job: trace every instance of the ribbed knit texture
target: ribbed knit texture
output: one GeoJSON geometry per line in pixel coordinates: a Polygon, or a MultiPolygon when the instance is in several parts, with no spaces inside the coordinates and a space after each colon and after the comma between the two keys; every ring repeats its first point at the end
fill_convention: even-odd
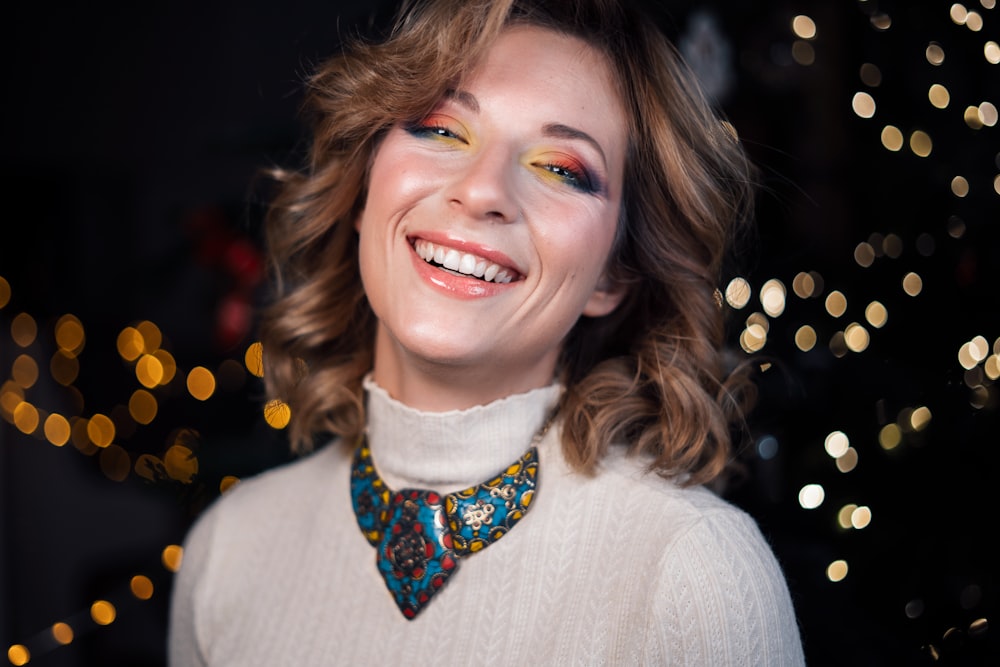
{"type": "MultiPolygon", "coordinates": [[[[389,664],[402,665],[519,664],[542,665],[802,665],[804,660],[792,604],[780,567],[751,517],[702,488],[683,489],[643,471],[643,461],[628,459],[616,447],[594,478],[572,472],[560,454],[558,423],[539,444],[538,490],[530,512],[510,533],[483,551],[463,559],[445,587],[413,622],[403,618],[375,567],[375,552],[358,529],[349,496],[350,450],[336,442],[301,460],[241,482],[203,514],[186,539],[184,558],[173,592],[169,649],[170,667],[389,664]]],[[[370,441],[374,463],[391,488],[416,487],[448,492],[482,482],[523,454],[558,395],[559,387],[540,389],[470,410],[429,414],[407,408],[368,382],[370,441]]]]}

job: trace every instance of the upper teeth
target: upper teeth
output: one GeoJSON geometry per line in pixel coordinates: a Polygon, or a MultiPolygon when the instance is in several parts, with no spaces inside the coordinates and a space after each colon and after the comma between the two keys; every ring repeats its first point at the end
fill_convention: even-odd
{"type": "Polygon", "coordinates": [[[510,283],[514,276],[511,271],[478,256],[442,246],[423,240],[417,240],[414,244],[415,250],[420,257],[428,262],[434,262],[441,265],[447,269],[497,283],[510,283]]]}

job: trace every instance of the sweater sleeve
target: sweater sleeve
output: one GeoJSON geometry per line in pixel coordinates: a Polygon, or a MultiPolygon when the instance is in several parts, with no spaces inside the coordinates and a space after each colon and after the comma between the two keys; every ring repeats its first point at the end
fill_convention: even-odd
{"type": "Polygon", "coordinates": [[[204,667],[208,664],[203,654],[200,634],[199,599],[205,594],[206,576],[213,537],[216,512],[209,511],[198,519],[184,541],[182,562],[174,580],[170,609],[168,640],[168,667],[204,667]]]}
{"type": "Polygon", "coordinates": [[[743,511],[711,512],[681,534],[663,555],[651,623],[655,626],[648,629],[649,651],[672,664],[732,666],[797,666],[805,664],[801,641],[793,606],[783,573],[771,549],[753,519],[743,511]]]}

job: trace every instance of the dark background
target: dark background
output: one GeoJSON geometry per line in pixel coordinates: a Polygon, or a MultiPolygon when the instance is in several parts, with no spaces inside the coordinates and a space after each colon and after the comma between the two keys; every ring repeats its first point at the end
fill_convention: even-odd
{"type": "MultiPolygon", "coordinates": [[[[983,59],[983,44],[1000,40],[1000,11],[970,2],[985,22],[978,33],[949,19],[949,2],[755,2],[666,4],[665,29],[685,44],[698,11],[713,17],[717,31],[697,44],[715,57],[728,84],[711,90],[761,169],[758,240],[740,270],[756,291],[748,307],[732,311],[734,344],[765,280],[777,278],[789,288],[786,309],[770,320],[753,433],[757,443],[778,443],[775,456],[752,444],[745,453],[752,474],[729,495],[757,518],[784,566],[800,618],[807,658],[812,665],[986,664],[997,657],[997,580],[998,386],[980,371],[967,372],[957,361],[960,346],[980,334],[1000,354],[1000,184],[1000,127],[970,128],[962,119],[966,106],[1000,102],[999,67],[983,59]],[[877,298],[890,315],[863,352],[834,353],[829,342],[877,298]],[[935,144],[929,157],[883,149],[879,132],[887,125],[928,132],[935,144]],[[933,415],[926,429],[905,431],[899,448],[879,447],[879,430],[921,405],[933,415]],[[791,19],[801,13],[815,20],[814,63],[795,62],[791,19]],[[824,449],[825,436],[838,429],[849,437],[859,464],[844,474],[824,449]],[[871,508],[872,522],[863,529],[842,529],[836,515],[848,502],[871,508]],[[805,270],[823,277],[818,296],[802,299],[791,292],[794,277],[805,270]],[[797,496],[805,484],[822,484],[826,499],[817,509],[802,509],[797,496]],[[850,107],[857,91],[868,91],[878,103],[874,118],[859,118],[850,107]],[[835,289],[848,296],[848,312],[838,319],[826,313],[823,299],[835,289]],[[947,86],[952,102],[943,110],[931,107],[926,94],[932,82],[947,86]],[[811,352],[797,350],[793,335],[808,323],[820,337],[811,352]],[[879,251],[867,269],[854,260],[855,247],[866,241],[879,251]],[[923,277],[923,292],[910,298],[900,286],[910,270],[923,277]],[[858,71],[865,62],[880,68],[880,85],[863,84],[858,71]],[[935,67],[923,55],[930,41],[942,45],[946,60],[935,67]],[[832,583],[826,568],[837,559],[848,563],[846,578],[832,583]],[[949,182],[958,174],[969,180],[968,197],[952,195],[949,182]],[[882,253],[882,238],[897,236],[902,252],[882,253]],[[889,29],[877,29],[882,13],[892,19],[889,29]]],[[[114,349],[119,331],[142,320],[157,324],[179,368],[176,381],[157,389],[159,415],[147,426],[120,421],[115,443],[133,472],[116,482],[108,455],[69,443],[59,448],[16,427],[11,412],[0,407],[0,649],[21,643],[31,651],[31,665],[163,665],[170,573],[160,561],[163,548],[178,542],[225,475],[242,477],[287,460],[281,435],[262,421],[259,380],[233,368],[255,336],[247,311],[262,298],[260,242],[261,168],[296,164],[304,137],[297,118],[302,76],[348,32],[384,21],[387,3],[312,2],[180,3],[113,9],[109,6],[20,4],[7,8],[2,30],[2,218],[0,222],[0,275],[9,287],[8,300],[0,281],[0,383],[9,390],[19,356],[35,359],[40,376],[23,394],[44,415],[119,415],[137,385],[134,369],[114,349]],[[77,377],[69,388],[55,382],[48,373],[57,319],[74,314],[87,331],[77,377]],[[140,455],[162,457],[179,436],[198,458],[198,474],[186,483],[163,473],[152,482],[136,472],[140,455]],[[206,402],[188,396],[182,378],[195,365],[214,370],[220,387],[206,402]],[[10,325],[21,312],[31,316],[39,333],[26,348],[15,342],[10,325]],[[107,627],[92,622],[89,607],[98,598],[114,603],[118,617],[107,627]],[[151,600],[137,600],[127,589],[135,574],[149,576],[156,588],[151,600]],[[74,628],[74,640],[61,647],[50,632],[57,621],[74,628]]]]}

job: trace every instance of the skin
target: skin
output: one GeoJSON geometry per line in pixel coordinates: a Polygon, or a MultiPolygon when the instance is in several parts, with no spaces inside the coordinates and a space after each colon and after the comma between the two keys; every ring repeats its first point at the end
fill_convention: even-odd
{"type": "Polygon", "coordinates": [[[603,56],[581,40],[537,27],[520,26],[507,29],[492,47],[482,65],[419,124],[393,127],[381,143],[373,162],[366,205],[357,222],[362,282],[378,320],[373,378],[395,398],[415,408],[432,411],[463,409],[550,384],[564,339],[580,315],[598,317],[610,313],[622,301],[624,290],[606,280],[605,271],[620,211],[626,136],[625,116],[603,56]],[[439,248],[452,268],[466,254],[462,271],[494,265],[511,279],[507,282],[486,281],[429,263],[422,256],[439,248]]]}

